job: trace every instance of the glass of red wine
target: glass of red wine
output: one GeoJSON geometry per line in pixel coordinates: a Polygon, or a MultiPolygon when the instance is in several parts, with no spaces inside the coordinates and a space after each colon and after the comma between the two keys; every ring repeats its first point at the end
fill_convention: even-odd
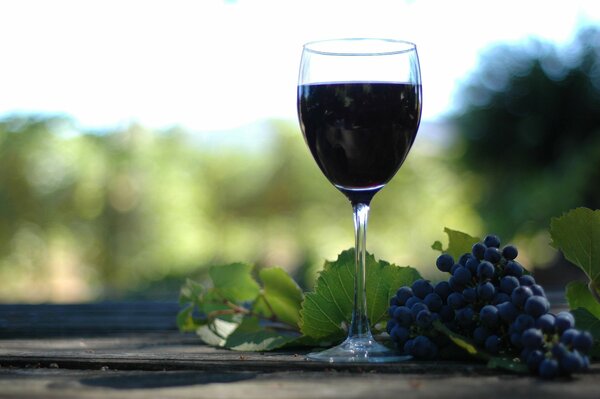
{"type": "Polygon", "coordinates": [[[375,341],[370,329],[366,304],[366,231],[370,203],[374,195],[390,181],[404,162],[414,141],[420,122],[422,95],[420,69],[416,47],[412,42],[387,39],[353,38],[317,41],[305,44],[302,53],[298,85],[298,115],[304,138],[318,166],[329,181],[350,200],[353,211],[355,231],[355,259],[356,265],[354,302],[351,322],[346,340],[336,347],[307,355],[307,359],[331,362],[391,362],[405,360],[410,356],[403,356],[375,341]]]}

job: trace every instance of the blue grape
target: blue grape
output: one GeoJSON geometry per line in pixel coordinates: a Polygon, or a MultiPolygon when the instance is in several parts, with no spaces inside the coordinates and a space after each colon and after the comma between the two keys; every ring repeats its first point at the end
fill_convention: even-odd
{"type": "Polygon", "coordinates": [[[448,322],[454,320],[455,316],[455,312],[453,308],[449,305],[444,305],[441,309],[439,313],[440,318],[442,322],[448,322]]]}
{"type": "Polygon", "coordinates": [[[513,260],[509,260],[511,261],[508,261],[505,267],[504,271],[507,275],[511,275],[516,277],[519,278],[523,275],[524,270],[522,266],[517,262],[513,260]]]}
{"type": "Polygon", "coordinates": [[[484,259],[491,262],[492,263],[497,263],[501,260],[502,256],[502,255],[499,249],[494,247],[488,247],[485,251],[484,255],[484,259]]]}
{"type": "Polygon", "coordinates": [[[414,339],[409,339],[404,343],[403,348],[403,350],[405,354],[412,355],[414,346],[414,339]]]}
{"type": "Polygon", "coordinates": [[[439,295],[442,300],[444,301],[446,300],[448,296],[452,291],[448,282],[446,281],[442,281],[438,283],[437,283],[434,288],[434,292],[439,295]]]}
{"type": "Polygon", "coordinates": [[[412,308],[414,305],[423,302],[418,297],[414,296],[412,297],[411,297],[406,301],[405,306],[409,308],[412,308]]]}
{"type": "Polygon", "coordinates": [[[493,306],[494,305],[498,305],[502,303],[508,302],[512,301],[511,300],[510,296],[505,293],[501,292],[497,292],[494,297],[492,301],[493,306]]]}
{"type": "Polygon", "coordinates": [[[556,315],[555,320],[555,325],[556,329],[559,334],[562,334],[562,332],[570,328],[573,328],[575,324],[573,316],[568,312],[561,312],[556,315]]]}
{"type": "Polygon", "coordinates": [[[393,317],[395,310],[398,306],[393,305],[388,308],[388,313],[389,317],[393,317]]]}
{"type": "Polygon", "coordinates": [[[583,367],[584,363],[581,355],[576,351],[571,352],[567,352],[559,362],[559,366],[561,370],[567,374],[571,374],[580,371],[583,367]]]}
{"type": "Polygon", "coordinates": [[[477,286],[477,293],[478,297],[484,301],[491,301],[494,297],[496,290],[493,284],[489,282],[485,282],[477,286]]]}
{"type": "Polygon", "coordinates": [[[392,296],[390,299],[389,303],[390,307],[397,306],[401,305],[400,304],[396,296],[392,296]]]}
{"type": "Polygon", "coordinates": [[[522,334],[518,332],[514,332],[509,335],[510,344],[517,348],[522,348],[522,341],[521,343],[522,338],[522,334]]]}
{"type": "Polygon", "coordinates": [[[566,330],[562,333],[560,337],[560,341],[563,345],[570,346],[577,335],[579,335],[579,331],[573,328],[571,328],[566,330]]]}
{"type": "Polygon", "coordinates": [[[513,326],[515,330],[522,333],[526,330],[531,328],[535,328],[535,319],[531,316],[527,314],[519,314],[516,318],[513,323],[513,326]]]}
{"type": "Polygon", "coordinates": [[[467,260],[465,267],[470,271],[472,275],[475,275],[477,273],[477,269],[479,264],[480,263],[478,259],[472,256],[467,260]]]}
{"type": "Polygon", "coordinates": [[[485,342],[484,346],[486,351],[490,352],[492,354],[496,354],[499,352],[500,348],[500,340],[498,336],[494,334],[495,335],[490,335],[485,341],[485,342]]]}
{"type": "Polygon", "coordinates": [[[443,272],[450,272],[451,269],[454,264],[454,258],[450,255],[446,253],[444,253],[438,257],[436,261],[436,265],[439,270],[443,272]]]}
{"type": "Polygon", "coordinates": [[[462,264],[458,263],[454,264],[456,265],[453,265],[450,271],[450,274],[454,274],[454,273],[457,268],[464,267],[462,264]]]}
{"type": "Polygon", "coordinates": [[[519,313],[518,309],[510,302],[506,302],[496,305],[498,309],[500,318],[506,322],[510,323],[514,321],[517,317],[519,313]]]}
{"type": "Polygon", "coordinates": [[[405,327],[409,327],[412,323],[412,313],[410,309],[408,307],[404,306],[398,306],[395,310],[393,314],[393,317],[399,325],[405,327]]]}
{"type": "Polygon", "coordinates": [[[465,307],[457,310],[455,318],[458,325],[462,327],[467,328],[471,326],[473,322],[474,313],[473,309],[469,306],[465,307]]]}
{"type": "MultiPolygon", "coordinates": [[[[451,276],[448,281],[449,285],[452,290],[452,291],[462,293],[466,285],[458,283],[454,276],[451,276]]],[[[458,266],[461,267],[463,266],[458,266]]]]}
{"type": "Polygon", "coordinates": [[[454,309],[458,309],[463,307],[466,303],[464,297],[461,293],[455,292],[448,296],[447,301],[448,305],[449,305],[454,309]]]}
{"type": "Polygon", "coordinates": [[[456,269],[453,273],[454,278],[457,283],[462,285],[466,285],[471,281],[472,277],[472,275],[470,271],[465,267],[461,267],[456,269]]]}
{"type": "Polygon", "coordinates": [[[476,288],[472,287],[468,287],[463,290],[463,298],[464,296],[466,302],[471,303],[473,303],[477,301],[477,292],[476,288]]]}
{"type": "Polygon", "coordinates": [[[458,263],[462,266],[466,266],[466,262],[470,259],[471,255],[467,253],[464,254],[460,256],[458,263]]]}
{"type": "Polygon", "coordinates": [[[434,318],[433,314],[432,314],[429,310],[425,309],[420,311],[417,315],[415,319],[416,325],[423,328],[430,327],[432,322],[433,322],[434,318]]]}
{"type": "Polygon", "coordinates": [[[551,354],[552,352],[553,357],[560,361],[563,357],[564,358],[569,351],[561,342],[554,344],[551,349],[551,354]]]}
{"type": "Polygon", "coordinates": [[[407,328],[397,325],[391,330],[390,335],[391,339],[397,343],[401,345],[403,345],[405,341],[409,338],[410,332],[407,328]]]}
{"type": "Polygon", "coordinates": [[[549,311],[550,305],[548,301],[545,297],[535,295],[528,298],[525,303],[524,308],[525,312],[535,318],[539,317],[549,311]]]}
{"type": "Polygon", "coordinates": [[[547,313],[545,314],[540,316],[536,321],[536,328],[540,329],[546,334],[553,334],[555,331],[555,317],[553,314],[547,313]]]}
{"type": "Polygon", "coordinates": [[[415,336],[412,347],[412,352],[411,354],[417,358],[424,359],[429,359],[434,357],[437,353],[437,349],[433,343],[427,336],[420,335],[416,337],[415,336]]]}
{"type": "Polygon", "coordinates": [[[542,348],[544,340],[543,334],[541,330],[534,328],[529,328],[523,332],[521,338],[521,342],[524,347],[528,349],[534,350],[542,348]]]}
{"type": "Polygon", "coordinates": [[[553,359],[545,359],[540,362],[539,369],[539,375],[543,378],[547,379],[551,379],[557,377],[559,373],[559,366],[557,361],[553,359]]]}
{"type": "Polygon", "coordinates": [[[524,286],[532,286],[536,284],[535,279],[530,275],[522,275],[519,279],[520,284],[524,286]]]}
{"type": "Polygon", "coordinates": [[[476,259],[481,260],[483,259],[485,250],[487,247],[482,243],[477,243],[472,246],[472,254],[476,259]]]}
{"type": "Polygon", "coordinates": [[[529,287],[525,286],[519,286],[513,290],[511,296],[511,300],[516,307],[521,309],[524,307],[525,303],[529,297],[533,296],[533,293],[529,287]]]}
{"type": "Polygon", "coordinates": [[[493,329],[498,325],[499,319],[499,312],[497,307],[493,305],[486,305],[482,307],[479,314],[481,323],[485,326],[493,329]]]}
{"type": "Polygon", "coordinates": [[[393,327],[397,325],[395,320],[393,319],[389,319],[387,322],[386,326],[386,330],[388,333],[388,335],[391,331],[393,327]]]}
{"type": "Polygon", "coordinates": [[[544,353],[540,350],[534,350],[530,352],[529,353],[529,354],[526,359],[525,358],[528,367],[532,372],[537,373],[539,368],[540,363],[545,359],[545,357],[544,353]]]}
{"type": "Polygon", "coordinates": [[[511,295],[513,290],[519,286],[519,281],[516,277],[512,276],[505,276],[501,278],[500,283],[500,290],[505,293],[509,295],[511,295]]]}
{"type": "Polygon", "coordinates": [[[477,277],[481,280],[486,280],[491,279],[494,277],[495,269],[494,265],[491,262],[487,261],[484,261],[480,262],[477,268],[477,277]]]}
{"type": "Polygon", "coordinates": [[[410,309],[412,315],[412,319],[415,320],[416,320],[416,316],[423,310],[429,310],[426,305],[422,303],[417,303],[419,304],[416,304],[411,308],[410,309]]]}
{"type": "Polygon", "coordinates": [[[500,246],[501,241],[499,237],[495,235],[487,235],[484,239],[483,244],[487,247],[492,247],[499,248],[500,246]]]}
{"type": "Polygon", "coordinates": [[[539,296],[546,297],[546,295],[544,289],[540,285],[536,284],[535,284],[531,286],[530,287],[534,295],[539,296]]]}
{"type": "Polygon", "coordinates": [[[398,302],[398,305],[405,305],[407,300],[412,297],[413,297],[413,293],[411,288],[406,286],[402,286],[404,287],[399,288],[396,293],[396,297],[398,302]]]}
{"type": "Polygon", "coordinates": [[[508,245],[504,247],[502,251],[502,255],[505,259],[510,260],[514,260],[518,255],[518,251],[516,247],[512,245],[508,245]]]}
{"type": "Polygon", "coordinates": [[[435,312],[439,312],[445,302],[442,299],[437,293],[434,292],[429,294],[424,298],[423,303],[427,306],[429,310],[435,312]]]}
{"type": "Polygon", "coordinates": [[[473,331],[473,338],[476,344],[480,345],[484,345],[486,340],[491,334],[489,329],[483,326],[477,326],[473,331]]]}
{"type": "Polygon", "coordinates": [[[593,346],[593,337],[589,332],[585,331],[581,331],[577,336],[573,338],[572,344],[575,349],[580,352],[584,354],[588,354],[593,346]]]}
{"type": "Polygon", "coordinates": [[[413,282],[412,287],[413,294],[417,297],[421,299],[424,299],[426,295],[432,292],[433,292],[433,287],[429,281],[422,279],[417,279],[417,280],[413,282]]]}

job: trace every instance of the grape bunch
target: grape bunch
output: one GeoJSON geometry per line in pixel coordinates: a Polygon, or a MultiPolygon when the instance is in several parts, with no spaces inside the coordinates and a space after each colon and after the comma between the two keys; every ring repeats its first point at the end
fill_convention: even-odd
{"type": "Polygon", "coordinates": [[[469,339],[480,349],[490,354],[518,358],[534,373],[544,378],[552,378],[585,370],[589,367],[589,353],[593,344],[591,333],[574,329],[574,317],[568,312],[550,313],[550,304],[543,289],[517,260],[518,249],[512,245],[501,247],[500,239],[494,235],[487,235],[484,240],[473,245],[471,253],[465,253],[456,261],[448,254],[444,253],[437,258],[436,265],[439,270],[450,274],[449,278],[434,285],[425,279],[416,280],[410,287],[406,286],[400,288],[390,302],[387,330],[392,340],[400,351],[420,359],[433,359],[439,357],[442,351],[452,345],[447,335],[432,327],[437,319],[453,332],[469,339]]]}

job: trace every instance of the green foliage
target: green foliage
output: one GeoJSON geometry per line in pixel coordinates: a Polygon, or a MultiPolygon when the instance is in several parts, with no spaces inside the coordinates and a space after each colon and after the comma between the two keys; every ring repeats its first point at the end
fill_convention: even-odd
{"type": "MultiPolygon", "coordinates": [[[[208,288],[188,279],[181,289],[180,300],[181,309],[177,317],[177,324],[182,332],[195,331],[205,343],[235,350],[262,351],[272,350],[288,346],[320,346],[339,341],[347,334],[342,325],[350,323],[353,303],[354,281],[354,250],[348,250],[341,253],[336,261],[327,262],[319,278],[315,291],[305,295],[291,277],[282,268],[265,268],[259,271],[260,284],[254,279],[252,266],[239,263],[213,267],[209,270],[213,285],[208,288]]],[[[417,271],[409,267],[399,267],[383,261],[377,261],[370,254],[367,258],[367,303],[373,326],[385,319],[390,298],[400,286],[411,283],[420,276],[417,271]]]]}
{"type": "Polygon", "coordinates": [[[516,44],[502,44],[492,48],[482,57],[480,65],[460,90],[461,110],[455,116],[458,135],[456,149],[465,168],[478,175],[479,194],[475,204],[486,222],[487,226],[502,237],[514,237],[516,233],[531,235],[546,229],[548,219],[564,210],[583,205],[593,208],[600,206],[600,186],[594,183],[600,180],[600,88],[596,73],[600,65],[600,28],[590,27],[581,30],[572,43],[561,49],[539,41],[516,44]]]}
{"type": "Polygon", "coordinates": [[[550,232],[552,239],[551,245],[563,252],[565,258],[583,270],[589,279],[589,283],[572,282],[567,285],[566,296],[569,306],[575,318],[577,327],[591,332],[594,338],[594,350],[592,355],[596,357],[600,356],[600,245],[598,238],[600,231],[600,210],[593,210],[586,208],[576,208],[551,221],[550,232]]]}
{"type": "MultiPolygon", "coordinates": [[[[300,312],[302,320],[300,330],[304,335],[316,338],[339,340],[345,337],[351,321],[354,291],[355,261],[355,253],[353,249],[342,252],[335,261],[326,263],[317,280],[314,292],[307,293],[300,312]]],[[[367,315],[372,327],[383,320],[389,306],[389,300],[399,287],[410,284],[421,276],[416,270],[410,267],[399,267],[383,261],[377,261],[373,255],[367,254],[366,259],[366,287],[367,315]]]]}
{"type": "Polygon", "coordinates": [[[448,247],[444,250],[441,241],[436,241],[432,244],[431,248],[438,251],[449,254],[456,260],[464,254],[470,252],[474,244],[480,241],[480,238],[471,236],[469,234],[459,231],[450,229],[446,227],[444,231],[448,236],[448,247]]]}
{"type": "Polygon", "coordinates": [[[600,243],[597,238],[600,237],[600,210],[593,210],[586,208],[576,208],[558,218],[553,218],[551,222],[550,232],[552,240],[552,246],[562,251],[566,259],[573,263],[585,272],[591,282],[590,286],[596,291],[596,295],[600,295],[600,243]]]}
{"type": "MultiPolygon", "coordinates": [[[[353,242],[351,208],[345,197],[327,182],[311,157],[296,122],[266,122],[258,127],[259,135],[245,130],[214,133],[194,133],[176,129],[154,132],[138,126],[95,132],[80,131],[69,119],[14,116],[0,121],[0,278],[3,282],[0,301],[77,301],[131,298],[172,298],[184,277],[205,279],[211,264],[230,264],[242,259],[260,266],[276,264],[292,274],[303,289],[312,288],[323,259],[331,259],[353,242]]],[[[417,243],[434,241],[440,223],[458,223],[477,232],[481,221],[466,200],[472,186],[468,177],[456,174],[451,159],[443,158],[436,142],[425,136],[418,139],[409,158],[395,178],[375,198],[371,212],[369,250],[399,264],[432,265],[434,254],[417,243]]]]}

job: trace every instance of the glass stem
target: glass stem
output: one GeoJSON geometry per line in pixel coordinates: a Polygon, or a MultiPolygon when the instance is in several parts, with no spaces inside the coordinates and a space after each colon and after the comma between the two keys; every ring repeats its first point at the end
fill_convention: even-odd
{"type": "Polygon", "coordinates": [[[355,231],[355,283],[354,304],[351,324],[349,330],[348,339],[357,338],[372,338],[367,314],[366,295],[366,237],[369,209],[369,205],[364,203],[353,203],[353,211],[355,231]]]}

